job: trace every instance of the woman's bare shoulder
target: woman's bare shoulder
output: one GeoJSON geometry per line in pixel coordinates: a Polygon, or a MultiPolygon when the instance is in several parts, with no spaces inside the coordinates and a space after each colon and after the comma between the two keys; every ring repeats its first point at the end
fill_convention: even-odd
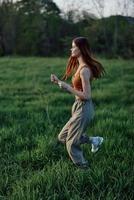
{"type": "Polygon", "coordinates": [[[86,76],[85,75],[89,77],[91,80],[93,76],[93,75],[91,70],[89,66],[86,65],[83,67],[82,68],[80,71],[80,75],[86,76]]]}

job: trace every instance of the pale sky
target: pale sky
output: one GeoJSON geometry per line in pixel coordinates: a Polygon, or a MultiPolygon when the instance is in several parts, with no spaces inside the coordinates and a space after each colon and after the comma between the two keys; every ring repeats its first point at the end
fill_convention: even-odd
{"type": "MultiPolygon", "coordinates": [[[[106,17],[112,15],[117,15],[130,16],[134,17],[134,0],[53,0],[53,2],[55,2],[60,9],[61,11],[65,12],[71,9],[74,9],[79,11],[84,10],[85,10],[97,16],[98,17],[106,17]]],[[[18,0],[13,0],[14,2],[18,0]]]]}
{"type": "Polygon", "coordinates": [[[53,2],[55,2],[62,11],[66,12],[66,11],[71,9],[82,10],[86,10],[89,12],[94,14],[99,17],[106,16],[115,15],[119,14],[117,15],[133,16],[134,18],[134,0],[53,0],[53,2]],[[97,3],[98,2],[100,3],[97,3]]]}

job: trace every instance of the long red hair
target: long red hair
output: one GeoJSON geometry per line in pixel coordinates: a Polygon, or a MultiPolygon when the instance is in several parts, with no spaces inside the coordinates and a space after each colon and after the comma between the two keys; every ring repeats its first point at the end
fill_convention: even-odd
{"type": "MultiPolygon", "coordinates": [[[[99,62],[94,58],[93,57],[91,53],[91,51],[88,41],[85,37],[78,37],[73,40],[73,41],[78,48],[79,48],[84,61],[91,70],[93,75],[93,78],[98,78],[103,77],[101,76],[105,74],[105,70],[101,63],[99,62]]],[[[74,57],[70,56],[66,67],[66,71],[62,79],[65,80],[77,69],[79,64],[78,61],[77,57],[74,57]]]]}

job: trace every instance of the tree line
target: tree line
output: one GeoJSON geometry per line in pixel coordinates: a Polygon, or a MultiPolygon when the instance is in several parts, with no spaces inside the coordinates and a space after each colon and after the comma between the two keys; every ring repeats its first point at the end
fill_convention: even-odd
{"type": "Polygon", "coordinates": [[[118,16],[113,16],[105,18],[98,19],[85,12],[82,17],[77,20],[74,20],[74,11],[69,11],[66,18],[62,16],[60,10],[55,3],[51,0],[22,0],[15,2],[9,0],[4,1],[0,2],[0,56],[12,55],[37,56],[63,56],[71,53],[70,52],[71,42],[74,37],[80,36],[84,36],[88,38],[92,49],[95,53],[109,57],[119,57],[130,58],[134,57],[134,18],[130,17],[118,16]]]}

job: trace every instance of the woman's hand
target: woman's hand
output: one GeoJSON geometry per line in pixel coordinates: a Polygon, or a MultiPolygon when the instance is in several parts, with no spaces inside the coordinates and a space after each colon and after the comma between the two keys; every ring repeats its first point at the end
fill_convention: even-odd
{"type": "Polygon", "coordinates": [[[70,85],[64,82],[59,80],[58,83],[59,87],[65,90],[69,91],[70,85]]]}
{"type": "Polygon", "coordinates": [[[59,80],[55,74],[51,74],[51,82],[52,82],[59,85],[60,88],[65,90],[69,92],[70,92],[70,85],[64,82],[59,80]]]}
{"type": "Polygon", "coordinates": [[[59,79],[57,77],[55,74],[51,74],[51,82],[58,84],[59,79]]]}

